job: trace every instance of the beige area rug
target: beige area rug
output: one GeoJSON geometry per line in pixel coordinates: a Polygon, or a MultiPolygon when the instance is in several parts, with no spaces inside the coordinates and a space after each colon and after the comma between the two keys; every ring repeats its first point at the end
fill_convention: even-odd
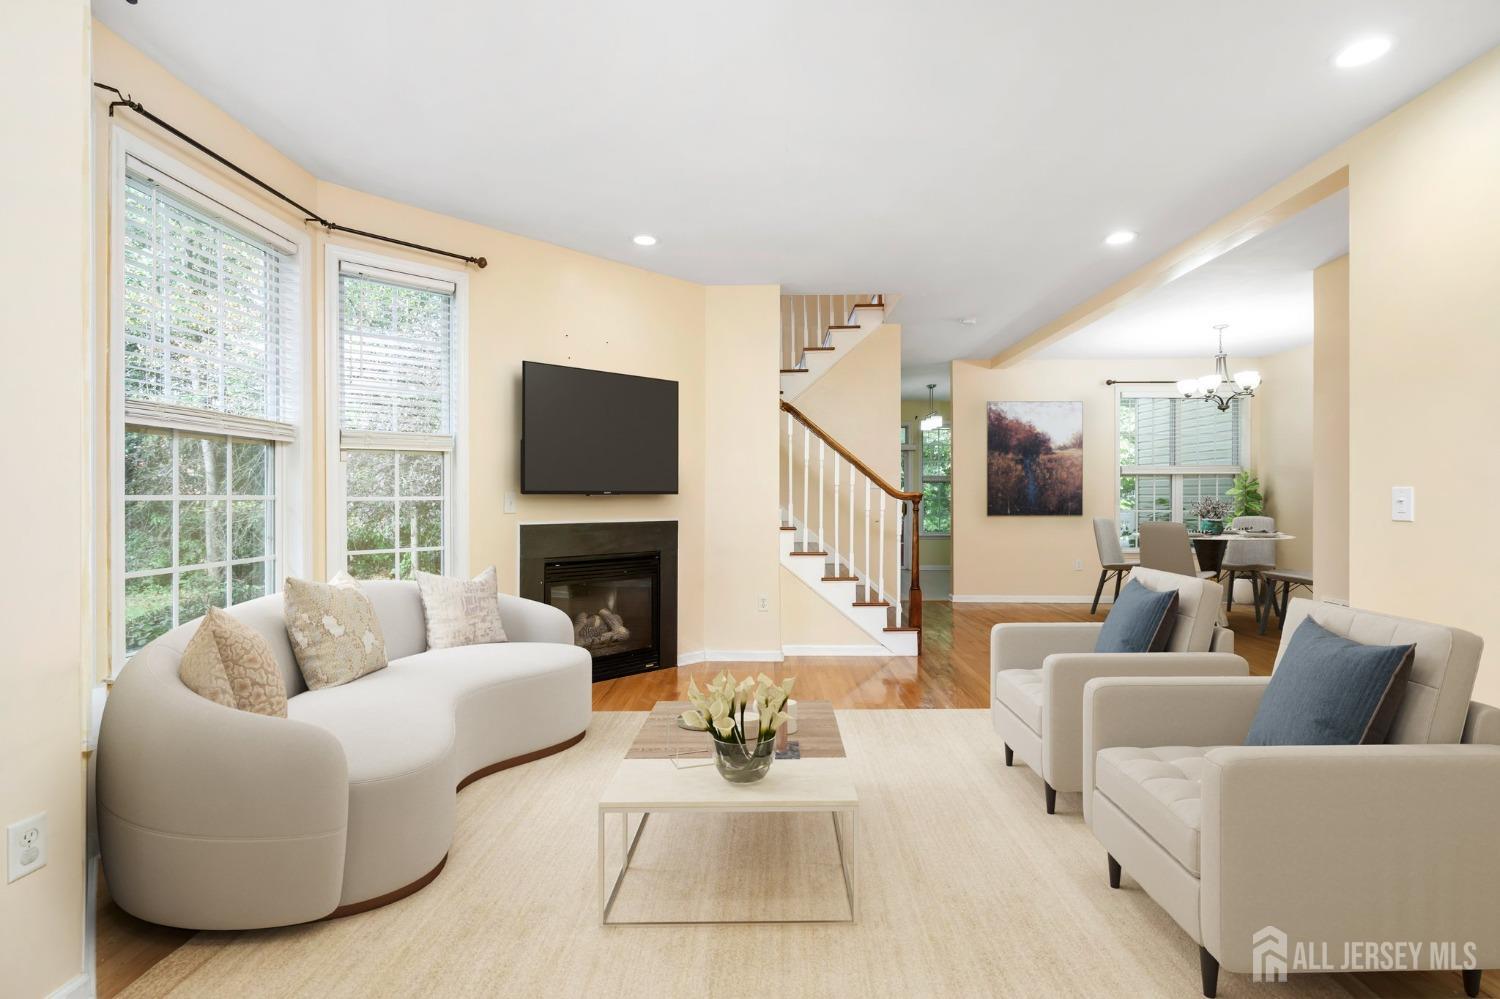
{"type": "MultiPolygon", "coordinates": [[[[640,726],[644,713],[596,713],[585,741],[559,755],[482,779],[459,794],[457,836],[445,871],[426,889],[389,907],[340,920],[273,931],[199,934],[133,985],[125,996],[601,996],[605,997],[930,996],[1199,996],[1197,947],[1127,876],[1124,891],[1108,889],[1104,854],[1082,822],[1078,795],[1060,795],[1058,816],[1045,815],[1040,780],[1021,765],[1007,771],[986,711],[883,711],[838,712],[861,800],[858,859],[861,920],[856,925],[599,926],[596,800],[640,726]]],[[[656,818],[646,830],[616,915],[661,916],[656,904],[699,905],[692,876],[707,867],[705,891],[729,891],[735,914],[775,912],[785,891],[799,911],[836,918],[845,914],[830,821],[804,816],[656,818]],[[796,864],[791,887],[766,875],[784,860],[796,864]]],[[[1371,994],[1348,978],[1302,977],[1285,986],[1259,985],[1226,972],[1218,993],[1225,997],[1371,994]]],[[[618,864],[619,832],[610,827],[610,865],[618,864]]]]}

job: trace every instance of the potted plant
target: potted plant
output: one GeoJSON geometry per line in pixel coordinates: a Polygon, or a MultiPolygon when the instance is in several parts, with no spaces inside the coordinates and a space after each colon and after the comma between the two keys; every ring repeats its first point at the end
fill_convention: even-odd
{"type": "Polygon", "coordinates": [[[1224,530],[1224,522],[1230,511],[1229,504],[1221,498],[1210,496],[1200,500],[1194,511],[1199,523],[1199,530],[1201,534],[1212,536],[1221,535],[1224,530]]]}
{"type": "Polygon", "coordinates": [[[705,694],[691,678],[687,694],[693,708],[682,713],[678,722],[685,728],[708,732],[713,740],[716,768],[726,781],[749,784],[766,776],[773,758],[776,735],[789,718],[784,709],[795,680],[790,677],[778,685],[765,675],[740,681],[724,670],[710,684],[705,694]]]}
{"type": "Polygon", "coordinates": [[[1233,503],[1232,517],[1261,515],[1264,507],[1264,500],[1257,475],[1248,469],[1237,473],[1233,484],[1226,493],[1233,503]]]}

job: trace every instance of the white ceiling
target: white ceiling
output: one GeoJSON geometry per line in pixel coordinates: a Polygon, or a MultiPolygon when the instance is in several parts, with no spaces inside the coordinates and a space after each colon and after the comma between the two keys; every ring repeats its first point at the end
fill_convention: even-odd
{"type": "Polygon", "coordinates": [[[1218,338],[1212,326],[1226,322],[1225,345],[1233,357],[1265,356],[1312,342],[1312,269],[1348,252],[1348,194],[1342,191],[1228,253],[1125,306],[1038,353],[1041,358],[1166,358],[1212,356],[1218,338]]]}
{"type": "MultiPolygon", "coordinates": [[[[557,0],[361,0],[258,0],[254,3],[94,0],[102,21],[314,173],[330,181],[692,280],[731,283],[779,282],[793,290],[828,292],[873,288],[903,294],[904,361],[914,365],[992,354],[1200,229],[1500,42],[1500,4],[1490,0],[1260,0],[1254,3],[1151,0],[793,2],[557,0]],[[1356,70],[1335,70],[1330,59],[1349,40],[1388,33],[1397,44],[1384,60],[1356,70]],[[1105,248],[1102,236],[1122,226],[1142,233],[1130,247],[1105,248]],[[661,238],[650,250],[631,245],[641,231],[661,238]]],[[[103,80],[130,91],[139,81],[103,80]]]]}

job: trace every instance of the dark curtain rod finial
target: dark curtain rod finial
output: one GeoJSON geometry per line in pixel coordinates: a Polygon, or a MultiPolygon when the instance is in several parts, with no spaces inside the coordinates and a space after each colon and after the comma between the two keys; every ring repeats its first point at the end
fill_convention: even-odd
{"type": "Polygon", "coordinates": [[[303,214],[305,223],[310,222],[318,224],[330,232],[338,231],[361,237],[470,263],[483,270],[487,265],[486,258],[467,255],[393,237],[341,225],[323,217],[147,110],[144,106],[114,86],[94,82],[94,87],[116,95],[117,99],[110,102],[108,110],[112,118],[117,107],[125,107],[303,214]]]}

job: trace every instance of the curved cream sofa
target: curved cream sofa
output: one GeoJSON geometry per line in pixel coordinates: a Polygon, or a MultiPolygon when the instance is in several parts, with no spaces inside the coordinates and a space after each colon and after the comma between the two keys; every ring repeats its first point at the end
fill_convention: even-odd
{"type": "Polygon", "coordinates": [[[390,665],[349,684],[307,691],[285,632],[281,596],[268,596],[228,609],[266,639],[278,662],[289,697],[287,720],[223,707],[192,692],[178,678],[179,659],[199,622],[179,626],[146,646],[124,667],[107,700],[98,742],[96,787],[101,854],[112,897],[127,911],[150,922],[193,929],[240,929],[287,925],[360,911],[396,900],[433,880],[445,862],[454,827],[456,790],[480,776],[565,749],[583,738],[591,713],[591,658],[573,643],[573,626],[563,611],[532,601],[500,595],[501,615],[510,642],[428,651],[419,589],[410,582],[361,583],[381,624],[390,665]]]}

